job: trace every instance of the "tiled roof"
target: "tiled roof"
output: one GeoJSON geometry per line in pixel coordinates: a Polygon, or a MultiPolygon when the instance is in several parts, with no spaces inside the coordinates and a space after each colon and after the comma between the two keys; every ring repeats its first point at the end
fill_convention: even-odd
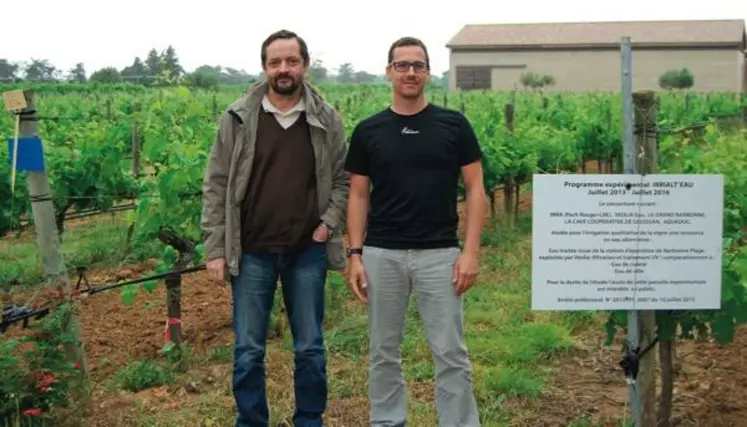
{"type": "Polygon", "coordinates": [[[466,25],[446,44],[448,48],[548,47],[605,46],[619,45],[621,36],[630,36],[633,47],[637,45],[662,46],[691,46],[728,45],[739,46],[743,44],[745,35],[745,20],[692,20],[690,21],[646,21],[612,22],[560,23],[501,24],[466,25]]]}

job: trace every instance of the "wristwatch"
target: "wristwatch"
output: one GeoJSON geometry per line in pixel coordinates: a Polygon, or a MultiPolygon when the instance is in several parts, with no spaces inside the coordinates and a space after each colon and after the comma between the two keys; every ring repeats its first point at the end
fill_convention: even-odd
{"type": "Polygon", "coordinates": [[[348,248],[347,251],[347,256],[349,257],[353,255],[362,255],[363,249],[361,248],[348,248]]]}

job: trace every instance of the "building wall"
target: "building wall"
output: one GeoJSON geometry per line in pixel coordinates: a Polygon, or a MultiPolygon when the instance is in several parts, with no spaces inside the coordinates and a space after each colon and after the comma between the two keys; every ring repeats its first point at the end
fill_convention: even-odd
{"type": "MultiPolygon", "coordinates": [[[[523,72],[530,72],[553,75],[556,84],[547,90],[558,91],[619,91],[621,87],[620,67],[621,61],[619,50],[568,50],[518,51],[452,51],[450,55],[449,88],[456,89],[457,66],[491,66],[492,89],[499,90],[523,89],[518,78],[523,72]]],[[[639,50],[634,49],[632,58],[633,72],[633,90],[659,90],[658,80],[661,74],[670,69],[688,68],[694,75],[695,83],[693,91],[745,91],[744,55],[738,50],[681,49],[639,50]]]]}

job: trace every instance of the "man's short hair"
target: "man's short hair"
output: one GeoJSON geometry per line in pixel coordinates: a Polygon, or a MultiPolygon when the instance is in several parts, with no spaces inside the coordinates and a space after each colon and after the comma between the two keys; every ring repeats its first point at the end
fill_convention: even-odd
{"type": "Polygon", "coordinates": [[[413,37],[406,36],[399,39],[392,43],[389,50],[388,55],[388,59],[387,63],[390,64],[393,60],[394,54],[394,50],[399,47],[412,46],[419,46],[424,52],[426,60],[426,65],[430,68],[429,56],[428,51],[424,43],[420,39],[413,37]]]}
{"type": "Polygon", "coordinates": [[[294,32],[284,29],[273,33],[266,38],[262,44],[261,49],[261,57],[262,65],[266,64],[267,56],[267,47],[273,42],[280,39],[296,39],[299,45],[299,50],[305,64],[309,65],[310,58],[307,45],[303,38],[299,36],[294,32]]]}

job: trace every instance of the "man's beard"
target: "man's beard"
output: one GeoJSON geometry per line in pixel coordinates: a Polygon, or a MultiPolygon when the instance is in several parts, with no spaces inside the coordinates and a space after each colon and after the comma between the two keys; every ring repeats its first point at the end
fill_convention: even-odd
{"type": "Polygon", "coordinates": [[[272,89],[277,93],[283,95],[289,95],[295,92],[300,86],[302,82],[302,79],[297,80],[290,76],[278,76],[271,81],[272,89]],[[292,83],[288,86],[281,86],[278,81],[282,79],[290,79],[292,83]]]}

